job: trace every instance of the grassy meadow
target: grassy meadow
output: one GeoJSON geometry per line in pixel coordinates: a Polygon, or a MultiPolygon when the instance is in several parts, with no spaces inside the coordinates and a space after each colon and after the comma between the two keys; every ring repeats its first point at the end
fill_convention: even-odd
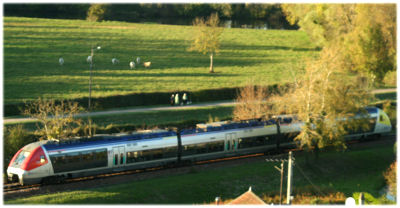
{"type": "MultiPolygon", "coordinates": [[[[198,169],[194,167],[188,173],[157,177],[152,179],[146,179],[108,186],[71,191],[62,191],[55,193],[10,200],[4,201],[5,204],[212,204],[216,196],[220,196],[223,201],[230,201],[248,190],[251,185],[253,192],[269,203],[271,196],[279,196],[280,174],[274,167],[277,163],[260,161],[252,163],[209,169],[198,169]]],[[[310,156],[310,163],[306,164],[305,154],[297,152],[294,155],[296,164],[293,170],[293,193],[295,197],[294,204],[309,203],[344,203],[345,198],[356,195],[360,192],[368,193],[368,204],[375,204],[390,203],[381,196],[385,183],[382,173],[388,168],[395,158],[393,143],[384,143],[367,148],[351,147],[344,152],[332,151],[326,151],[320,154],[319,160],[315,160],[310,156]],[[310,202],[305,202],[301,200],[307,194],[312,195],[317,199],[310,202]],[[317,190],[307,181],[299,169],[320,189],[317,190]],[[332,196],[325,202],[317,198],[332,196]],[[336,195],[342,196],[335,199],[336,195]]]]}
{"type": "Polygon", "coordinates": [[[4,104],[18,103],[35,99],[42,97],[50,99],[65,99],[88,97],[89,65],[86,60],[93,45],[101,45],[101,50],[95,52],[94,59],[95,67],[93,71],[93,97],[102,97],[114,95],[123,95],[136,92],[168,92],[178,90],[189,90],[215,89],[225,87],[238,87],[250,82],[265,85],[290,83],[295,75],[301,73],[306,59],[317,55],[318,52],[303,31],[236,29],[225,29],[221,37],[221,49],[219,54],[214,57],[215,74],[208,73],[209,57],[200,53],[187,51],[193,31],[192,26],[180,26],[153,24],[142,24],[119,22],[90,22],[82,20],[64,20],[10,17],[4,17],[3,22],[4,46],[4,104]],[[129,70],[129,62],[139,56],[143,61],[152,61],[151,69],[145,69],[142,65],[134,70],[129,70]],[[115,56],[121,63],[112,66],[111,60],[115,56]],[[59,57],[63,57],[66,62],[61,67],[58,62],[59,57]]]}

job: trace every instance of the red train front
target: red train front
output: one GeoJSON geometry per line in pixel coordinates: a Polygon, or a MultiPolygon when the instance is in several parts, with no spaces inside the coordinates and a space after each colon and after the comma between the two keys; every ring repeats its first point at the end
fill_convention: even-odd
{"type": "Polygon", "coordinates": [[[51,165],[48,159],[48,157],[42,146],[47,141],[42,141],[29,144],[25,146],[16,153],[12,159],[8,167],[7,172],[8,178],[10,182],[18,182],[23,185],[40,183],[43,178],[50,175],[52,171],[51,165]]]}

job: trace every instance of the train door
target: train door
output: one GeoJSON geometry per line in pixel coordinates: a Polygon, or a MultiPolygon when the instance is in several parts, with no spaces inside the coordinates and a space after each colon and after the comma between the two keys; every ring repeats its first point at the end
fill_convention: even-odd
{"type": "Polygon", "coordinates": [[[236,133],[227,133],[225,136],[225,151],[231,152],[232,151],[236,151],[238,147],[238,140],[236,136],[236,133]]]}
{"type": "Polygon", "coordinates": [[[113,147],[113,167],[119,167],[123,166],[126,162],[125,148],[124,146],[121,146],[117,147],[113,147]]]}

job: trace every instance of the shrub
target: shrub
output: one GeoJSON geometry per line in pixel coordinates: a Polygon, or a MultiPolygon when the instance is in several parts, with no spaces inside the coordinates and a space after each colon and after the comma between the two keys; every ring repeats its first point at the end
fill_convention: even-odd
{"type": "Polygon", "coordinates": [[[24,146],[28,144],[37,140],[37,138],[32,134],[28,133],[28,131],[24,129],[22,125],[17,125],[15,126],[7,127],[5,126],[3,131],[4,135],[4,145],[3,149],[4,163],[4,169],[6,169],[9,163],[16,152],[24,146]]]}
{"type": "Polygon", "coordinates": [[[107,5],[105,4],[92,4],[89,8],[87,14],[87,20],[91,21],[95,21],[98,22],[103,21],[107,11],[107,5]]]}
{"type": "Polygon", "coordinates": [[[397,163],[396,161],[391,164],[391,165],[384,174],[383,174],[386,180],[386,182],[388,186],[389,193],[394,196],[397,196],[397,186],[396,175],[397,163]]]}
{"type": "MultiPolygon", "coordinates": [[[[369,193],[365,192],[363,192],[364,198],[364,205],[378,205],[387,204],[391,204],[394,202],[391,202],[383,196],[379,197],[375,197],[369,193]]],[[[361,193],[359,192],[355,192],[352,197],[355,199],[357,204],[358,204],[358,200],[361,193]]]]}
{"type": "Polygon", "coordinates": [[[397,84],[396,75],[397,77],[397,71],[391,71],[387,73],[386,74],[384,78],[383,83],[387,86],[394,86],[394,88],[397,84]]]}
{"type": "Polygon", "coordinates": [[[392,125],[392,129],[395,129],[397,125],[397,115],[396,106],[394,105],[392,105],[391,101],[387,100],[382,105],[382,110],[388,114],[386,115],[388,115],[392,125]]]}

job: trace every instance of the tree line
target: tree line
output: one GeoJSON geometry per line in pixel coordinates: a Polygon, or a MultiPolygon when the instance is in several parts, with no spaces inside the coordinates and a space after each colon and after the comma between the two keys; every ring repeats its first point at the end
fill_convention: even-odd
{"type": "Polygon", "coordinates": [[[292,25],[287,21],[280,4],[252,4],[248,3],[228,4],[203,4],[199,3],[185,4],[162,4],[158,3],[146,4],[142,3],[122,4],[114,3],[116,4],[39,4],[27,3],[23,4],[9,3],[4,5],[4,16],[16,16],[29,17],[50,18],[73,19],[87,19],[89,12],[99,8],[103,10],[102,18],[99,20],[106,20],[119,21],[134,22],[158,20],[163,20],[174,19],[170,24],[191,24],[193,19],[197,17],[206,17],[213,13],[218,13],[220,20],[248,21],[261,20],[267,23],[269,28],[275,28],[298,29],[297,25],[292,25]]]}

